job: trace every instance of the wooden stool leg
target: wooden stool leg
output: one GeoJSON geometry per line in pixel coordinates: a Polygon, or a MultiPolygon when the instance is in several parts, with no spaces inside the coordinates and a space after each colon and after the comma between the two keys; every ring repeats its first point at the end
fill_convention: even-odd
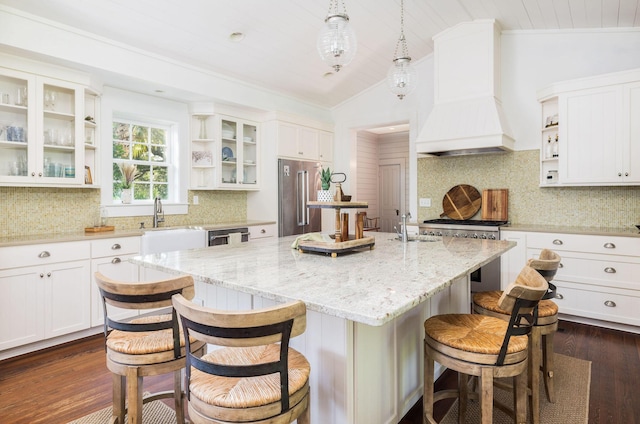
{"type": "Polygon", "coordinates": [[[539,392],[540,388],[540,383],[541,349],[541,329],[537,326],[533,326],[531,332],[529,347],[528,371],[529,377],[529,386],[531,394],[531,404],[532,424],[539,424],[540,408],[540,396],[539,392]]]}
{"type": "Polygon", "coordinates": [[[489,367],[486,367],[481,369],[481,374],[479,378],[480,382],[480,395],[481,417],[482,424],[492,424],[493,406],[493,369],[489,367]]]}
{"type": "Polygon", "coordinates": [[[128,424],[142,424],[143,385],[142,382],[143,378],[138,375],[138,367],[127,367],[127,378],[126,378],[128,405],[128,424]]]}
{"type": "Polygon", "coordinates": [[[458,371],[458,391],[459,409],[458,420],[459,424],[464,424],[465,422],[468,403],[469,395],[468,390],[468,386],[469,382],[468,375],[458,371]]]}
{"type": "Polygon", "coordinates": [[[182,388],[182,371],[178,370],[174,372],[174,396],[176,416],[177,424],[185,424],[184,406],[182,388]]]}
{"type": "Polygon", "coordinates": [[[516,422],[524,424],[527,422],[527,413],[526,409],[527,401],[527,373],[526,371],[514,377],[514,402],[516,422]]]}
{"type": "Polygon", "coordinates": [[[547,398],[551,403],[555,403],[556,400],[555,393],[553,376],[554,372],[554,337],[555,331],[543,336],[543,373],[547,398]]]}
{"type": "Polygon", "coordinates": [[[423,423],[426,424],[437,424],[436,423],[433,417],[434,401],[434,361],[425,354],[424,361],[424,368],[423,411],[423,423]]]}
{"type": "Polygon", "coordinates": [[[125,388],[126,380],[124,376],[121,376],[116,374],[112,374],[113,406],[112,418],[110,423],[124,424],[124,420],[126,411],[125,406],[125,395],[126,397],[125,388]]]}

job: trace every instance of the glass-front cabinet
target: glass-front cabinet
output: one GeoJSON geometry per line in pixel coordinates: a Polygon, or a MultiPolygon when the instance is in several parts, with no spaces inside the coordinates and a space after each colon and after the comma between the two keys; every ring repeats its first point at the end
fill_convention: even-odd
{"type": "Polygon", "coordinates": [[[44,185],[57,186],[83,186],[85,182],[85,134],[84,111],[85,92],[83,86],[69,82],[12,70],[0,68],[0,184],[5,185],[30,186],[44,185]]]}
{"type": "Polygon", "coordinates": [[[257,123],[224,116],[220,116],[219,121],[221,148],[220,154],[221,162],[219,180],[221,188],[239,189],[248,190],[258,189],[259,179],[259,132],[257,123]]]}

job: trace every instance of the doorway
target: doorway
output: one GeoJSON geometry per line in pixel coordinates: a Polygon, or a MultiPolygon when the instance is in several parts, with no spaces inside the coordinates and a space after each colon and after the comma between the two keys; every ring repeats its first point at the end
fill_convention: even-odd
{"type": "Polygon", "coordinates": [[[380,223],[381,231],[386,232],[395,232],[394,227],[398,227],[400,216],[404,211],[405,175],[405,167],[404,160],[395,159],[379,160],[378,175],[380,223]]]}

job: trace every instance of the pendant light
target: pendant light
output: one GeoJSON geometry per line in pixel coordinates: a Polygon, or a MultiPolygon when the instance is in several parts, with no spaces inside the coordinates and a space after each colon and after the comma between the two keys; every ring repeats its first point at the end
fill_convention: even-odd
{"type": "Polygon", "coordinates": [[[416,85],[417,74],[415,69],[411,64],[411,58],[408,53],[408,49],[404,32],[404,0],[401,0],[401,27],[400,36],[397,42],[394,54],[393,64],[390,68],[387,74],[387,81],[390,89],[401,101],[416,85]]]}
{"type": "Polygon", "coordinates": [[[320,30],[317,41],[317,49],[323,61],[329,64],[337,73],[344,66],[350,63],[355,55],[357,47],[357,42],[355,33],[349,24],[349,20],[343,0],[341,0],[342,6],[342,11],[339,10],[338,0],[331,0],[324,27],[320,30]]]}

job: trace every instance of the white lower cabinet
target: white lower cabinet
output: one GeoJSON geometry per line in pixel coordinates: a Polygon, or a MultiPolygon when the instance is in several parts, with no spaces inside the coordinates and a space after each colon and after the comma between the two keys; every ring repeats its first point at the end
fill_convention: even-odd
{"type": "MultiPolygon", "coordinates": [[[[124,237],[122,238],[104,239],[92,241],[91,250],[92,254],[91,269],[91,327],[99,326],[104,324],[104,312],[102,299],[98,288],[95,282],[94,273],[99,272],[108,277],[121,281],[129,281],[133,282],[138,281],[138,266],[128,262],[128,259],[139,254],[140,250],[140,237],[124,237]]],[[[120,309],[109,305],[108,307],[112,318],[119,319],[137,315],[137,310],[120,309]]]]}
{"type": "Polygon", "coordinates": [[[276,224],[270,224],[266,225],[262,225],[250,226],[248,227],[249,235],[249,241],[253,240],[258,239],[273,237],[277,236],[277,228],[276,224]]]}
{"type": "Polygon", "coordinates": [[[640,316],[637,311],[640,310],[640,255],[640,238],[634,237],[529,232],[525,233],[506,231],[502,231],[502,238],[511,239],[516,236],[526,246],[524,258],[520,253],[517,261],[503,261],[502,284],[508,283],[510,277],[520,270],[527,259],[537,257],[542,249],[546,248],[556,251],[561,257],[561,264],[553,281],[557,288],[557,298],[553,300],[558,304],[560,315],[566,319],[598,324],[602,326],[640,332],[640,316]]]}
{"type": "Polygon", "coordinates": [[[0,306],[4,317],[0,322],[0,351],[18,346],[83,330],[90,327],[89,281],[90,275],[89,245],[86,241],[25,246],[7,247],[0,249],[0,306]]]}

